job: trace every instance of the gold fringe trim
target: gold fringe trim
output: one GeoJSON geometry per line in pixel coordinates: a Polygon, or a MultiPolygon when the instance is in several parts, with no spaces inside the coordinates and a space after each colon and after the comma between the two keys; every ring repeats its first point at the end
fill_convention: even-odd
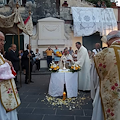
{"type": "Polygon", "coordinates": [[[118,50],[120,50],[120,47],[118,46],[116,46],[112,45],[111,48],[113,48],[115,52],[117,64],[119,75],[119,82],[120,80],[120,54],[119,56],[118,50]]]}

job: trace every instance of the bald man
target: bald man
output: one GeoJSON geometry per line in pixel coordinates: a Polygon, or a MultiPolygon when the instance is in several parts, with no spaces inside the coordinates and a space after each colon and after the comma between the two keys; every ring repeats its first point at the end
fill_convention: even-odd
{"type": "Polygon", "coordinates": [[[93,111],[92,120],[120,120],[120,31],[113,31],[108,34],[106,38],[106,42],[108,46],[109,47],[103,50],[97,54],[96,54],[94,58],[95,66],[97,71],[96,75],[97,73],[99,77],[99,82],[96,93],[95,98],[93,104],[93,111]]]}
{"type": "MultiPolygon", "coordinates": [[[[16,50],[17,48],[15,44],[12,44],[11,47],[11,49],[9,53],[8,54],[8,59],[11,61],[16,72],[17,73],[19,69],[19,61],[21,58],[20,54],[19,57],[16,53],[16,50]]],[[[16,74],[15,81],[16,83],[17,81],[17,76],[16,74]]]]}
{"type": "MultiPolygon", "coordinates": [[[[0,120],[18,120],[17,115],[16,108],[20,105],[20,101],[18,93],[16,89],[16,87],[13,77],[14,79],[13,73],[12,75],[11,69],[12,65],[10,61],[6,60],[0,52],[0,120]]],[[[4,48],[5,40],[5,38],[2,32],[0,32],[0,51],[4,48]]]]}
{"type": "Polygon", "coordinates": [[[95,49],[92,50],[92,53],[93,51],[95,55],[103,49],[101,48],[100,47],[100,43],[96,43],[95,45],[95,49]]]}

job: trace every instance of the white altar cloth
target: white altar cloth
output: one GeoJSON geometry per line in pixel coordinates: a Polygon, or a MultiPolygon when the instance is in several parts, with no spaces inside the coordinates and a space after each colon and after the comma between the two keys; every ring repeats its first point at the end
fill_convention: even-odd
{"type": "Polygon", "coordinates": [[[54,97],[61,96],[63,95],[64,89],[64,84],[66,84],[67,96],[69,98],[73,97],[77,97],[78,89],[78,72],[72,73],[73,72],[68,72],[68,70],[65,71],[61,70],[57,73],[52,73],[51,76],[50,81],[48,94],[54,97]]]}

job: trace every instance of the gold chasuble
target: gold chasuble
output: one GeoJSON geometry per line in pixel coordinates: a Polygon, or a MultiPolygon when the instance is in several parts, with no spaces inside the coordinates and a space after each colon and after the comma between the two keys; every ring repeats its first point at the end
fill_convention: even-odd
{"type": "MultiPolygon", "coordinates": [[[[11,111],[17,108],[20,104],[21,103],[20,100],[17,89],[16,90],[16,86],[14,80],[15,79],[11,79],[9,80],[4,80],[1,82],[0,83],[0,100],[3,106],[7,112],[11,111]]],[[[3,65],[5,63],[4,59],[0,54],[0,65],[3,65]]]]}
{"type": "Polygon", "coordinates": [[[105,49],[99,53],[95,55],[94,61],[96,66],[97,72],[99,76],[100,82],[100,94],[102,106],[104,114],[104,120],[120,120],[120,43],[119,43],[120,41],[115,41],[110,47],[105,49]]]}

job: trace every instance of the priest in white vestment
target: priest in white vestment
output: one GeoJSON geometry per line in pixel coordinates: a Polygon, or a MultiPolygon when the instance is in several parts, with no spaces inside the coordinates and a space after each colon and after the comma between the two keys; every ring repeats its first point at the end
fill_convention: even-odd
{"type": "Polygon", "coordinates": [[[65,67],[68,69],[74,62],[73,58],[69,53],[67,48],[65,48],[64,51],[64,53],[61,58],[59,62],[59,65],[60,69],[63,69],[63,62],[65,59],[65,67]]]}
{"type": "MultiPolygon", "coordinates": [[[[15,77],[12,73],[11,69],[12,65],[10,61],[6,60],[0,52],[0,120],[18,120],[17,115],[16,108],[20,105],[20,101],[17,89],[16,88],[15,82],[13,78],[15,77]]],[[[4,48],[5,40],[5,38],[2,32],[0,32],[0,51],[4,48]]]]}
{"type": "Polygon", "coordinates": [[[97,73],[96,71],[96,73],[99,77],[99,83],[97,87],[97,89],[93,103],[93,111],[92,120],[120,120],[120,31],[112,31],[107,35],[106,40],[103,36],[104,40],[103,38],[102,40],[107,43],[108,47],[97,54],[95,55],[94,60],[97,73]]]}
{"type": "Polygon", "coordinates": [[[90,90],[90,61],[87,49],[83,46],[82,46],[80,42],[78,42],[77,41],[76,46],[78,50],[77,55],[77,62],[74,63],[78,64],[81,68],[81,70],[79,72],[79,76],[78,79],[79,77],[78,82],[78,89],[81,90],[85,91],[86,90],[90,90]]]}

